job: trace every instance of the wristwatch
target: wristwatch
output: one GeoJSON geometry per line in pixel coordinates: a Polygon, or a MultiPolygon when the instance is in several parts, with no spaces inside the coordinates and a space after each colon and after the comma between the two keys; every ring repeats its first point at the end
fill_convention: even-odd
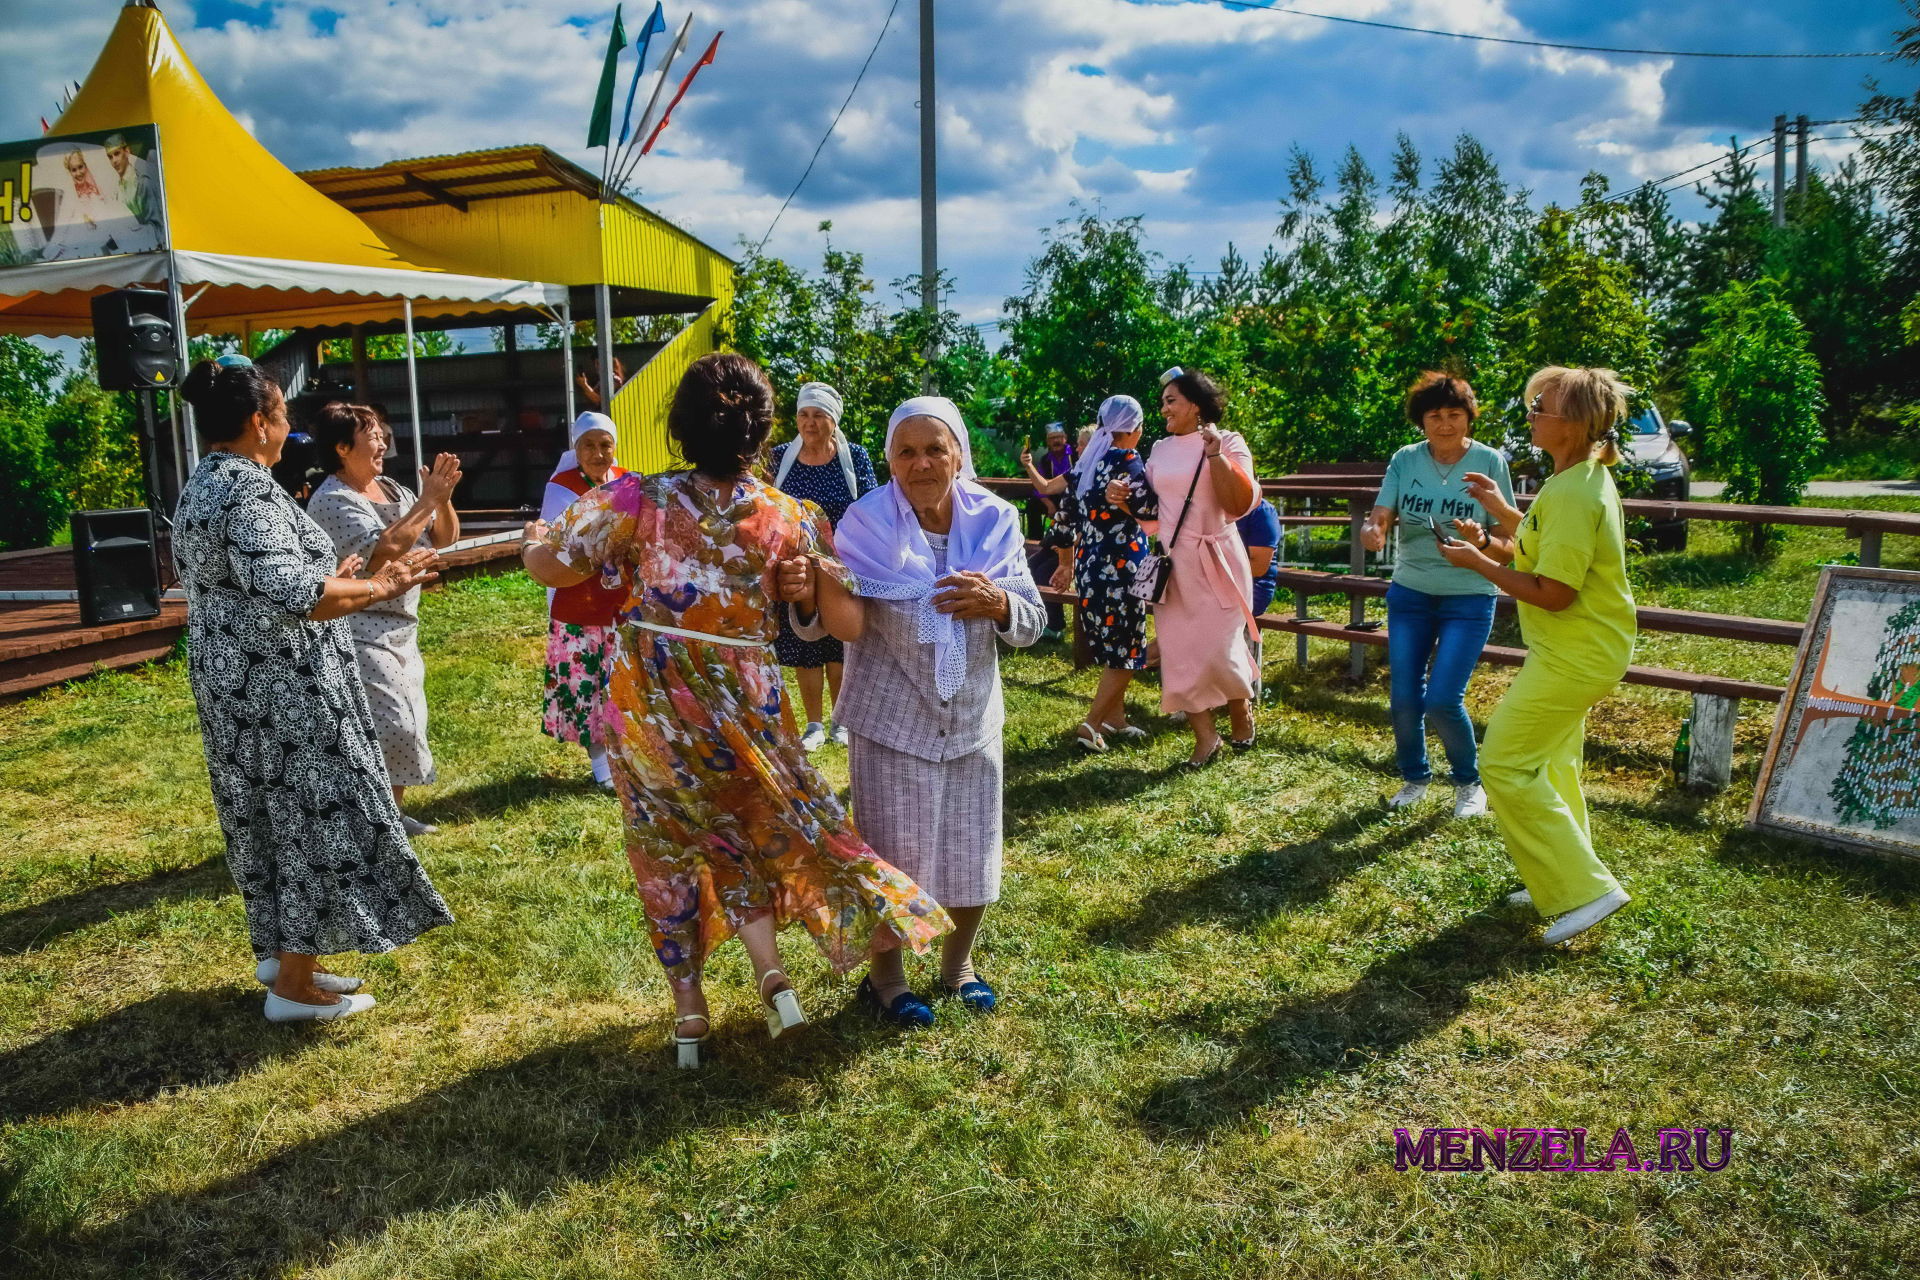
{"type": "Polygon", "coordinates": [[[1483,528],[1479,548],[1483,550],[1489,549],[1491,542],[1490,533],[1487,529],[1483,528]]]}

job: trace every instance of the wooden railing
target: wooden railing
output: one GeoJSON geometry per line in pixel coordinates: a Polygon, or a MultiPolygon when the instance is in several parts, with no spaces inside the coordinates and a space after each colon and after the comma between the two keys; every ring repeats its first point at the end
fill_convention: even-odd
{"type": "MultiPolygon", "coordinates": [[[[1306,666],[1310,638],[1348,643],[1350,673],[1363,675],[1367,650],[1386,645],[1385,629],[1355,630],[1365,619],[1366,600],[1386,595],[1389,580],[1369,575],[1359,533],[1379,488],[1377,481],[1358,474],[1284,477],[1261,482],[1263,492],[1282,509],[1282,527],[1348,526],[1348,573],[1285,567],[1278,572],[1277,589],[1293,592],[1294,616],[1266,615],[1258,619],[1261,629],[1294,635],[1297,664],[1306,666]],[[1312,596],[1347,595],[1349,620],[1344,624],[1313,617],[1308,610],[1312,596]],[[1345,504],[1343,512],[1289,512],[1284,507],[1295,502],[1345,504]]],[[[1724,789],[1731,777],[1734,726],[1741,700],[1776,704],[1785,695],[1781,686],[1663,668],[1629,667],[1624,682],[1691,693],[1694,702],[1688,784],[1703,789],[1724,789]]],[[[1662,523],[1693,520],[1835,528],[1860,541],[1859,564],[1878,566],[1885,534],[1920,537],[1920,514],[1865,510],[1630,499],[1622,502],[1627,514],[1662,523]]],[[[1641,606],[1636,615],[1641,631],[1696,635],[1742,642],[1798,646],[1805,630],[1802,622],[1641,606]]],[[[1524,648],[1488,644],[1482,652],[1484,661],[1514,666],[1526,659],[1524,648]]],[[[1015,502],[1032,493],[1026,480],[990,478],[981,483],[1015,502]]],[[[1070,606],[1073,595],[1042,590],[1045,597],[1070,606]]],[[[1510,611],[1514,601],[1502,594],[1496,607],[1510,611]]],[[[1516,502],[1525,509],[1534,495],[1521,495],[1516,502]]]]}

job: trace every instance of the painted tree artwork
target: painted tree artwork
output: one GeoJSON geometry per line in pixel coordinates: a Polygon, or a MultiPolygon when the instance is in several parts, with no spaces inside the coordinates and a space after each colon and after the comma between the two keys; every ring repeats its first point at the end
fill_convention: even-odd
{"type": "Polygon", "coordinates": [[[1920,573],[1832,566],[1824,571],[1798,661],[1757,786],[1752,821],[1755,826],[1851,846],[1920,857],[1920,573]]]}

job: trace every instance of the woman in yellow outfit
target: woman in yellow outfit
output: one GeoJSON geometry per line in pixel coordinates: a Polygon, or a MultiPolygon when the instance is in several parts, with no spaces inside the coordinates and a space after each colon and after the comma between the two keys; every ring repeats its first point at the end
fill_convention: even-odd
{"type": "Polygon", "coordinates": [[[1491,719],[1481,751],[1480,769],[1491,806],[1526,888],[1511,899],[1553,920],[1544,937],[1550,943],[1561,943],[1592,927],[1628,903],[1629,897],[1594,852],[1580,780],[1587,710],[1613,690],[1630,664],[1636,628],[1635,607],[1626,578],[1623,511],[1610,469],[1620,458],[1615,425],[1625,419],[1627,390],[1611,370],[1549,367],[1532,376],[1525,391],[1533,443],[1552,458],[1555,469],[1524,518],[1486,475],[1466,476],[1468,492],[1485,507],[1515,548],[1511,568],[1476,548],[1479,530],[1463,529],[1468,541],[1449,541],[1442,549],[1449,563],[1476,571],[1516,599],[1528,657],[1491,719]]]}

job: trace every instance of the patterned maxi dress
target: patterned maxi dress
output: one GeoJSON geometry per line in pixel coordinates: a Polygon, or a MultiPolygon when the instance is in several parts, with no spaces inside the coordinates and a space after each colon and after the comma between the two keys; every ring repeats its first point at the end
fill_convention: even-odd
{"type": "Polygon", "coordinates": [[[820,554],[822,569],[848,582],[817,511],[755,479],[742,479],[723,502],[685,472],[624,477],[580,497],[550,529],[546,541],[566,565],[614,580],[625,571],[631,594],[616,621],[617,645],[606,713],[614,776],[626,815],[627,846],[658,957],[676,985],[696,979],[707,956],[743,923],[771,912],[778,927],[800,922],[838,972],[863,962],[877,926],[919,952],[952,924],[941,907],[866,845],[828,784],[812,769],[798,740],[772,645],[777,607],[768,588],[774,561],[803,551],[820,554]]]}
{"type": "Polygon", "coordinates": [[[1156,519],[1157,505],[1144,463],[1136,450],[1114,448],[1094,465],[1093,479],[1084,501],[1071,483],[1061,498],[1060,514],[1044,540],[1049,545],[1074,548],[1074,579],[1079,598],[1078,617],[1094,665],[1110,669],[1142,670],[1146,662],[1148,605],[1127,590],[1149,541],[1139,521],[1156,519]],[[1127,480],[1133,515],[1107,502],[1107,486],[1113,479],[1127,480]]]}
{"type": "MultiPolygon", "coordinates": [[[[549,591],[550,625],[546,653],[542,732],[558,741],[577,743],[590,749],[605,746],[597,727],[605,722],[603,706],[615,650],[614,615],[625,600],[624,586],[617,581],[610,588],[595,577],[571,587],[549,591]]],[[[573,501],[596,486],[584,471],[577,467],[550,477],[540,519],[550,522],[558,517],[573,501]]],[[[629,473],[617,466],[609,468],[608,481],[629,473]]]]}
{"type": "Polygon", "coordinates": [[[308,621],[336,564],[333,543],[260,464],[218,450],[204,457],[184,487],[175,517],[173,556],[188,598],[188,660],[215,806],[226,839],[228,867],[243,898],[254,955],[263,959],[281,951],[314,955],[387,952],[453,919],[404,837],[356,659],[356,647],[345,620],[308,621]]]}

